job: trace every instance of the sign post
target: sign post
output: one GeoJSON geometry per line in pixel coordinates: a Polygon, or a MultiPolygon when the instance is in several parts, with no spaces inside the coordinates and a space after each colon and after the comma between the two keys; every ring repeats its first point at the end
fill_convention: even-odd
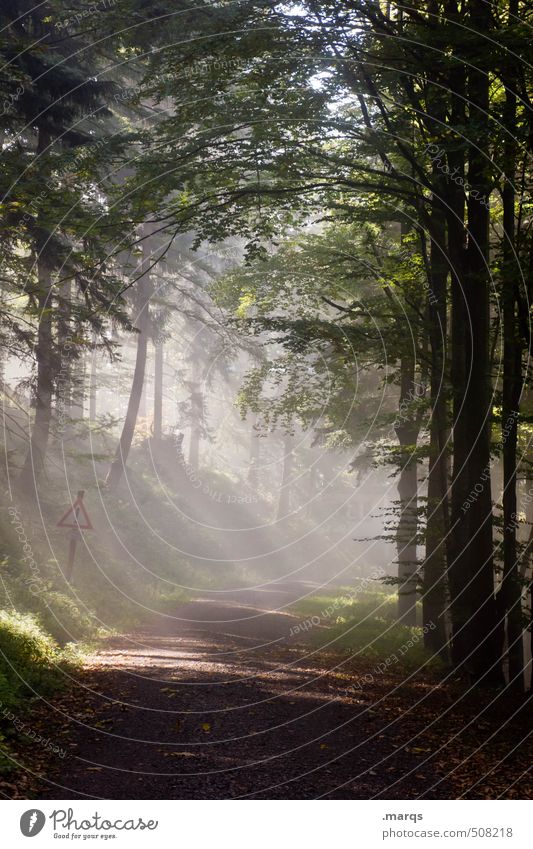
{"type": "Polygon", "coordinates": [[[67,567],[65,573],[66,582],[71,582],[75,559],[77,544],[82,537],[81,530],[92,530],[93,526],[83,502],[85,491],[79,489],[76,499],[72,505],[65,513],[57,523],[57,527],[70,528],[67,567]]]}

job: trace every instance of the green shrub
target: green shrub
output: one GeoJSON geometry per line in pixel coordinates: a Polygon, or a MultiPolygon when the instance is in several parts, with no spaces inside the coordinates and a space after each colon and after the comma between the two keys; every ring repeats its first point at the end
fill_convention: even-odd
{"type": "Polygon", "coordinates": [[[98,628],[98,623],[93,613],[83,608],[76,600],[56,591],[49,591],[38,607],[38,619],[48,633],[61,645],[74,641],[87,640],[95,636],[98,628]]]}
{"type": "Polygon", "coordinates": [[[0,611],[0,699],[3,707],[15,706],[20,700],[31,695],[35,692],[46,695],[50,694],[61,685],[62,675],[57,665],[60,659],[60,653],[57,645],[49,635],[45,634],[35,617],[29,614],[24,615],[0,611]]]}

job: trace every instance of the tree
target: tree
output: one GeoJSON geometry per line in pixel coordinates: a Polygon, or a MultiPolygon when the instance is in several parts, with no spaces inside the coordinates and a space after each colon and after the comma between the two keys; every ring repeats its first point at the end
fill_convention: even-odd
{"type": "MultiPolygon", "coordinates": [[[[350,226],[337,224],[320,233],[287,240],[269,260],[258,259],[247,269],[237,270],[219,282],[221,301],[238,315],[244,329],[280,343],[278,351],[272,342],[266,360],[250,370],[241,395],[243,410],[260,414],[267,432],[282,424],[290,435],[294,420],[304,428],[312,428],[332,448],[359,450],[362,439],[374,442],[376,455],[382,455],[398,469],[399,518],[395,535],[398,557],[398,617],[407,624],[415,624],[418,578],[418,439],[427,406],[422,382],[422,346],[425,324],[411,306],[424,291],[424,270],[414,238],[398,242],[398,226],[390,221],[384,224],[350,226]],[[383,369],[385,401],[361,391],[369,372],[377,372],[383,369]],[[395,393],[398,415],[390,415],[395,393]],[[325,397],[328,401],[327,412],[323,410],[325,397]],[[371,421],[373,434],[367,431],[371,421]],[[398,386],[397,395],[391,384],[398,386]]],[[[289,465],[284,463],[279,515],[287,512],[289,465]]],[[[386,219],[391,212],[373,209],[373,217],[386,219]]],[[[287,445],[284,455],[288,459],[292,454],[287,445]]],[[[364,217],[369,213],[363,206],[359,213],[364,217]]]]}
{"type": "MultiPolygon", "coordinates": [[[[123,317],[115,273],[102,267],[107,239],[103,235],[102,218],[105,214],[102,190],[95,187],[105,158],[100,150],[99,164],[90,148],[98,137],[99,125],[112,113],[105,107],[114,89],[113,83],[94,78],[95,53],[89,49],[90,40],[68,35],[58,39],[53,20],[62,4],[44,3],[37,7],[22,1],[9,4],[0,20],[11,39],[1,53],[11,76],[21,82],[4,113],[5,197],[3,245],[6,275],[15,291],[26,300],[25,318],[36,325],[34,354],[36,359],[35,412],[30,441],[20,478],[22,488],[31,492],[43,470],[51,426],[53,397],[61,392],[58,381],[69,360],[79,360],[84,332],[79,330],[85,321],[100,330],[104,321],[95,311],[107,306],[116,317],[123,317]],[[25,275],[17,276],[22,265],[25,275]]],[[[33,344],[32,333],[25,338],[33,344]]]]}
{"type": "MultiPolygon", "coordinates": [[[[430,247],[421,253],[428,264],[428,285],[434,304],[427,297],[430,391],[434,424],[431,467],[430,546],[426,560],[425,593],[435,584],[438,596],[431,595],[432,614],[443,620],[443,558],[436,540],[439,526],[450,531],[446,552],[452,622],[452,658],[477,683],[501,685],[502,669],[500,617],[495,594],[496,576],[493,560],[493,515],[490,479],[492,402],[491,365],[491,286],[495,246],[488,231],[497,170],[493,163],[499,139],[500,90],[517,86],[522,103],[529,109],[530,77],[509,60],[508,39],[516,35],[519,56],[528,48],[521,28],[508,25],[523,8],[515,5],[430,0],[415,9],[358,0],[348,3],[331,0],[285,6],[253,2],[202,7],[202,15],[194,14],[195,40],[174,42],[171,50],[147,62],[146,84],[153,97],[173,106],[157,125],[137,177],[139,186],[157,177],[157,201],[166,220],[181,229],[197,229],[198,241],[236,235],[247,239],[249,257],[264,255],[285,228],[305,219],[340,215],[353,224],[363,195],[370,216],[378,198],[400,207],[419,238],[430,247]],[[453,437],[452,480],[448,491],[446,442],[450,423],[453,437]],[[452,401],[449,418],[447,394],[438,390],[439,375],[447,378],[452,401]],[[451,306],[450,346],[445,343],[447,303],[451,306]]],[[[504,598],[508,612],[518,606],[511,530],[506,532],[504,598]]],[[[516,309],[507,308],[506,365],[517,373],[516,346],[510,344],[524,299],[515,299],[516,309]]],[[[506,450],[506,491],[515,487],[511,447],[506,450]]],[[[179,25],[190,19],[187,4],[179,8],[179,25]]],[[[504,513],[512,512],[512,494],[505,497],[504,513]]],[[[434,636],[442,653],[445,630],[434,636]]],[[[508,620],[516,642],[518,620],[508,620]]],[[[510,205],[507,201],[506,231],[509,236],[510,205]]],[[[516,406],[506,393],[506,408],[516,406]]],[[[510,380],[514,392],[520,381],[510,380]]]]}
{"type": "Polygon", "coordinates": [[[141,254],[136,276],[136,285],[133,291],[132,306],[137,337],[135,364],[131,388],[128,399],[127,409],[118,445],[106,479],[106,485],[111,491],[115,491],[124,473],[133,438],[139,410],[145,377],[148,343],[151,329],[150,324],[150,302],[153,292],[153,285],[150,274],[154,260],[151,252],[150,225],[145,225],[141,230],[141,254]]]}

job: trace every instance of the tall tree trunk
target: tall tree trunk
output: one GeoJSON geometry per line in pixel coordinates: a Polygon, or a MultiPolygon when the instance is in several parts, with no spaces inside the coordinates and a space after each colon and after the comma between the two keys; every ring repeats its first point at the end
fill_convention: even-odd
{"type": "MultiPolygon", "coordinates": [[[[523,692],[524,682],[523,670],[524,662],[522,633],[521,586],[519,574],[516,539],[517,515],[517,442],[520,399],[523,386],[522,367],[522,353],[516,313],[516,279],[519,275],[515,257],[515,191],[514,186],[516,173],[516,79],[511,67],[505,80],[506,94],[503,123],[507,132],[504,153],[503,224],[504,234],[502,279],[503,327],[502,451],[503,455],[503,551],[504,563],[502,585],[500,591],[506,615],[506,627],[509,662],[510,687],[523,692]]],[[[517,0],[510,0],[509,14],[516,16],[518,12],[517,0]]]]}
{"type": "MultiPolygon", "coordinates": [[[[7,355],[8,357],[8,350],[0,329],[0,390],[4,391],[5,374],[7,355]]],[[[0,314],[3,315],[5,306],[5,292],[0,289],[0,314]]]]}
{"type": "Polygon", "coordinates": [[[72,363],[71,376],[71,418],[75,421],[83,420],[84,416],[84,397],[86,381],[86,355],[83,349],[72,363]]]}
{"type": "MultiPolygon", "coordinates": [[[[470,131],[473,135],[468,148],[468,180],[470,185],[467,204],[468,216],[466,271],[464,282],[466,312],[470,329],[467,353],[467,377],[463,402],[469,435],[468,478],[468,515],[469,531],[466,546],[468,585],[467,589],[469,613],[466,628],[468,651],[467,667],[474,682],[499,686],[503,681],[499,652],[498,623],[494,588],[493,549],[493,527],[490,462],[491,391],[489,346],[490,328],[489,215],[490,178],[485,153],[489,148],[489,81],[487,72],[471,65],[467,69],[470,131]]],[[[483,0],[469,0],[468,9],[471,32],[489,33],[491,10],[483,0]]]]}
{"type": "Polygon", "coordinates": [[[35,396],[35,413],[29,447],[20,476],[20,484],[23,490],[30,493],[37,483],[43,471],[48,444],[52,414],[53,378],[53,333],[52,310],[52,275],[45,258],[41,255],[38,260],[38,279],[39,291],[38,296],[39,318],[36,350],[37,374],[35,396]]]}
{"type": "Polygon", "coordinates": [[[257,423],[257,417],[254,413],[251,423],[250,434],[250,451],[249,458],[248,479],[250,486],[257,491],[259,484],[259,478],[258,469],[260,461],[260,439],[256,429],[257,423]]]}
{"type": "MultiPolygon", "coordinates": [[[[148,376],[146,373],[146,367],[145,369],[145,377],[143,383],[137,416],[138,419],[146,420],[147,414],[148,376]]],[[[146,355],[148,360],[148,348],[146,355]]]]}
{"type": "Polygon", "coordinates": [[[71,307],[72,281],[65,281],[60,288],[60,297],[57,312],[58,317],[57,326],[58,371],[55,381],[55,410],[58,422],[58,432],[64,432],[68,427],[72,414],[73,387],[72,383],[73,365],[71,330],[71,307]]]}
{"type": "Polygon", "coordinates": [[[414,357],[405,355],[401,361],[401,378],[399,408],[400,412],[395,428],[400,447],[400,469],[398,483],[399,506],[400,514],[396,534],[396,542],[398,558],[398,618],[403,624],[416,625],[416,609],[418,576],[417,563],[418,493],[416,447],[420,424],[417,410],[413,411],[418,394],[415,379],[415,366],[414,357]]]}
{"type": "MultiPolygon", "coordinates": [[[[533,658],[533,568],[531,574],[531,578],[529,586],[529,595],[530,615],[529,619],[530,639],[530,653],[533,658]]],[[[533,694],[533,671],[530,666],[530,690],[533,694]]]]}
{"type": "MultiPolygon", "coordinates": [[[[84,343],[77,352],[77,356],[73,359],[71,371],[71,416],[74,421],[81,421],[84,417],[84,406],[86,390],[87,351],[84,343]]],[[[80,327],[79,336],[83,335],[80,327]]]]}
{"type": "Polygon", "coordinates": [[[154,440],[160,442],[162,438],[163,427],[163,344],[160,340],[155,345],[154,385],[154,440]]]}
{"type": "Polygon", "coordinates": [[[145,375],[149,329],[149,303],[152,292],[148,271],[150,267],[150,260],[147,238],[142,242],[143,258],[139,270],[139,278],[137,282],[137,299],[138,309],[136,325],[137,331],[137,343],[136,358],[133,379],[126,414],[122,431],[115,455],[107,476],[106,483],[111,492],[116,489],[124,473],[133,438],[139,410],[145,375]]]}
{"type": "MultiPolygon", "coordinates": [[[[36,240],[38,289],[37,300],[39,312],[36,350],[37,374],[35,394],[35,413],[28,451],[21,472],[19,482],[22,489],[29,493],[35,490],[39,478],[43,472],[49,438],[52,413],[52,400],[54,384],[54,367],[52,301],[52,267],[48,242],[49,232],[43,231],[36,240]]],[[[50,142],[50,136],[40,129],[37,144],[37,156],[41,155],[47,148],[50,142]]]]}
{"type": "Polygon", "coordinates": [[[288,433],[284,435],[283,446],[282,473],[277,510],[277,521],[281,520],[289,514],[291,509],[291,479],[294,456],[293,452],[294,446],[294,439],[292,435],[288,433]]]}
{"type": "Polygon", "coordinates": [[[427,508],[426,549],[423,573],[423,622],[426,627],[424,639],[427,649],[447,659],[447,638],[445,618],[446,604],[446,547],[449,531],[448,500],[448,423],[447,419],[445,350],[447,331],[446,289],[448,270],[446,255],[446,219],[441,194],[441,176],[434,165],[433,182],[436,188],[430,230],[431,242],[429,262],[430,275],[429,312],[431,355],[430,393],[431,411],[427,508]]]}
{"type": "MultiPolygon", "coordinates": [[[[467,378],[466,361],[466,336],[468,325],[463,284],[466,262],[465,194],[465,154],[459,138],[449,141],[447,149],[447,163],[449,172],[457,175],[456,179],[448,183],[444,191],[444,204],[446,208],[449,265],[451,277],[451,380],[453,413],[453,461],[450,504],[451,512],[448,557],[448,577],[452,626],[451,658],[455,666],[462,667],[469,654],[467,627],[469,618],[468,561],[469,518],[464,506],[469,495],[468,474],[469,439],[468,417],[464,402],[467,378]]],[[[465,106],[466,100],[466,68],[458,55],[449,73],[448,85],[451,93],[450,108],[450,125],[464,127],[466,122],[465,106]]],[[[446,3],[446,16],[450,21],[461,20],[455,0],[446,3]]]]}
{"type": "MultiPolygon", "coordinates": [[[[524,542],[524,547],[520,561],[519,572],[519,576],[520,582],[524,584],[524,599],[526,606],[526,614],[528,604],[530,605],[529,610],[529,621],[530,639],[529,652],[531,657],[533,657],[533,509],[531,509],[527,518],[529,525],[529,529],[527,538],[524,542]]],[[[533,693],[533,675],[530,662],[530,689],[533,693]]]]}
{"type": "Polygon", "coordinates": [[[189,465],[192,470],[198,471],[199,467],[200,445],[204,415],[204,401],[201,382],[202,376],[202,361],[203,353],[201,341],[202,332],[202,328],[199,328],[194,338],[192,349],[191,372],[191,392],[190,396],[191,410],[190,443],[189,441],[189,465]]]}
{"type": "Polygon", "coordinates": [[[91,363],[89,385],[89,409],[88,414],[90,423],[96,421],[97,409],[97,383],[98,375],[96,341],[96,333],[93,333],[92,340],[91,363]]]}

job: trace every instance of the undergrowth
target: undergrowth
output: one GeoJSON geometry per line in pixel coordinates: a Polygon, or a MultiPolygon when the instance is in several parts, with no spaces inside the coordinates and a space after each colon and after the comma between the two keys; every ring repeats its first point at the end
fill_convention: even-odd
{"type": "Polygon", "coordinates": [[[328,650],[339,651],[381,662],[388,661],[391,667],[412,670],[424,666],[438,667],[439,663],[424,647],[422,627],[405,625],[395,621],[396,597],[384,591],[359,592],[347,586],[333,594],[314,596],[302,600],[293,607],[293,611],[300,617],[300,622],[293,629],[293,633],[306,634],[313,644],[328,650]]]}

